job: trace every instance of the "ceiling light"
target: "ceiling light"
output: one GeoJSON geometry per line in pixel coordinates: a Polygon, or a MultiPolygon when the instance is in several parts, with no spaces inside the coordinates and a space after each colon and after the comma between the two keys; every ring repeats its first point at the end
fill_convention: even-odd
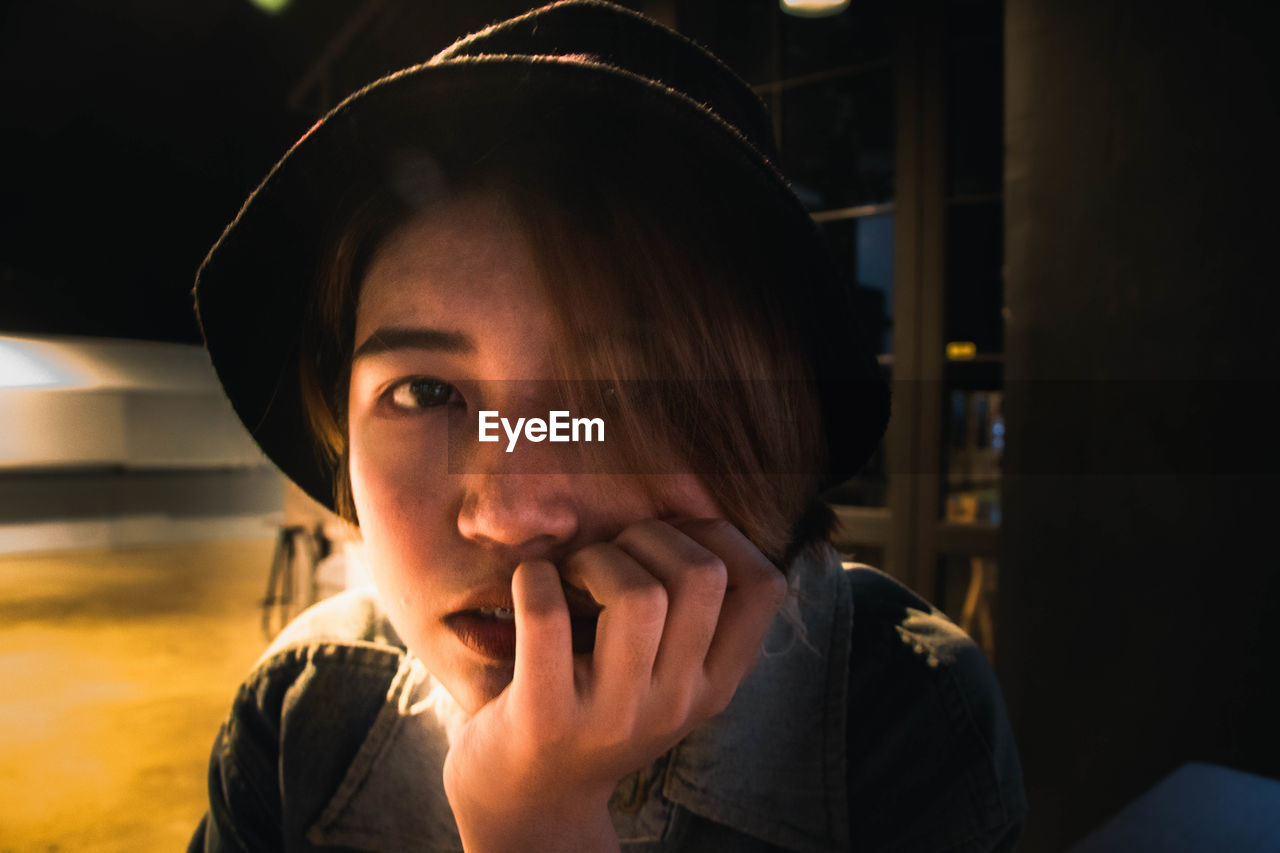
{"type": "Polygon", "coordinates": [[[822,17],[836,15],[848,8],[851,0],[779,0],[781,10],[788,14],[801,17],[822,17]]]}
{"type": "Polygon", "coordinates": [[[252,4],[261,10],[270,14],[277,14],[283,11],[289,4],[291,0],[249,0],[252,4]]]}

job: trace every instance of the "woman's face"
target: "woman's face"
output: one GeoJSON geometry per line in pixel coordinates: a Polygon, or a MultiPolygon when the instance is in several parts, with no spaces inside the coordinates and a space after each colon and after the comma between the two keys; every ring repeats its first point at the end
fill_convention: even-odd
{"type": "Polygon", "coordinates": [[[476,411],[493,410],[513,425],[519,417],[544,419],[558,406],[551,398],[555,326],[552,306],[539,281],[531,251],[514,216],[496,194],[467,194],[406,223],[378,247],[362,285],[358,304],[348,411],[351,485],[367,556],[384,605],[402,638],[467,712],[473,712],[504,689],[513,676],[514,622],[510,619],[512,573],[520,561],[543,558],[559,565],[566,555],[589,543],[609,540],[632,522],[650,518],[717,517],[722,514],[699,480],[691,475],[647,477],[564,472],[557,462],[567,445],[519,440],[511,452],[501,427],[497,443],[478,442],[476,411]]]}

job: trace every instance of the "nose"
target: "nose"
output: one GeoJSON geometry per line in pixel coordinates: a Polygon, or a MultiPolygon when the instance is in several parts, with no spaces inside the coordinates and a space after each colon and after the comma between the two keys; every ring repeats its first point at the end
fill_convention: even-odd
{"type": "Polygon", "coordinates": [[[541,559],[556,560],[558,552],[578,534],[580,520],[569,475],[561,473],[533,473],[519,470],[514,462],[500,468],[494,467],[484,471],[464,474],[465,486],[457,521],[459,533],[466,538],[489,547],[501,547],[512,552],[516,560],[541,559]]]}

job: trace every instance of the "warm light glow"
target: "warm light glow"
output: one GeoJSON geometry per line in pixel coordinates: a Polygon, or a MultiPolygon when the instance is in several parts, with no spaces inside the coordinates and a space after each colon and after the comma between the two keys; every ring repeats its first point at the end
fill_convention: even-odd
{"type": "Polygon", "coordinates": [[[966,341],[948,342],[946,348],[946,356],[948,360],[971,360],[975,358],[977,354],[977,348],[975,343],[966,341]]]}
{"type": "Polygon", "coordinates": [[[845,10],[849,5],[849,0],[780,0],[780,6],[783,11],[789,14],[805,17],[819,17],[835,15],[845,10]]]}
{"type": "Polygon", "coordinates": [[[49,388],[67,386],[72,379],[60,366],[43,357],[38,347],[33,346],[25,341],[13,339],[0,339],[0,389],[35,388],[49,388]]]}
{"type": "Polygon", "coordinates": [[[291,0],[250,0],[254,6],[270,14],[277,14],[283,11],[289,4],[291,0]]]}

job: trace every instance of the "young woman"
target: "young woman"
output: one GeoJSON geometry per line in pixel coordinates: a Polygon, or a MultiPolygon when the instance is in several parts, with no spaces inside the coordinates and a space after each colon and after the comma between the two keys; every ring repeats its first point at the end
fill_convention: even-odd
{"type": "Polygon", "coordinates": [[[685,39],[631,12],[594,0],[569,0],[495,26],[348,99],[306,135],[273,170],[205,261],[197,282],[198,307],[210,354],[232,402],[265,451],[292,479],[356,525],[377,591],[351,591],[306,613],[279,637],[243,686],[213,748],[209,808],[192,850],[658,850],[986,850],[1012,847],[1025,809],[1015,751],[994,679],[974,644],[932,608],[872,569],[844,570],[826,538],[831,519],[818,492],[857,470],[885,429],[888,397],[808,218],[773,165],[771,126],[758,99],[718,61],[685,39]]]}

